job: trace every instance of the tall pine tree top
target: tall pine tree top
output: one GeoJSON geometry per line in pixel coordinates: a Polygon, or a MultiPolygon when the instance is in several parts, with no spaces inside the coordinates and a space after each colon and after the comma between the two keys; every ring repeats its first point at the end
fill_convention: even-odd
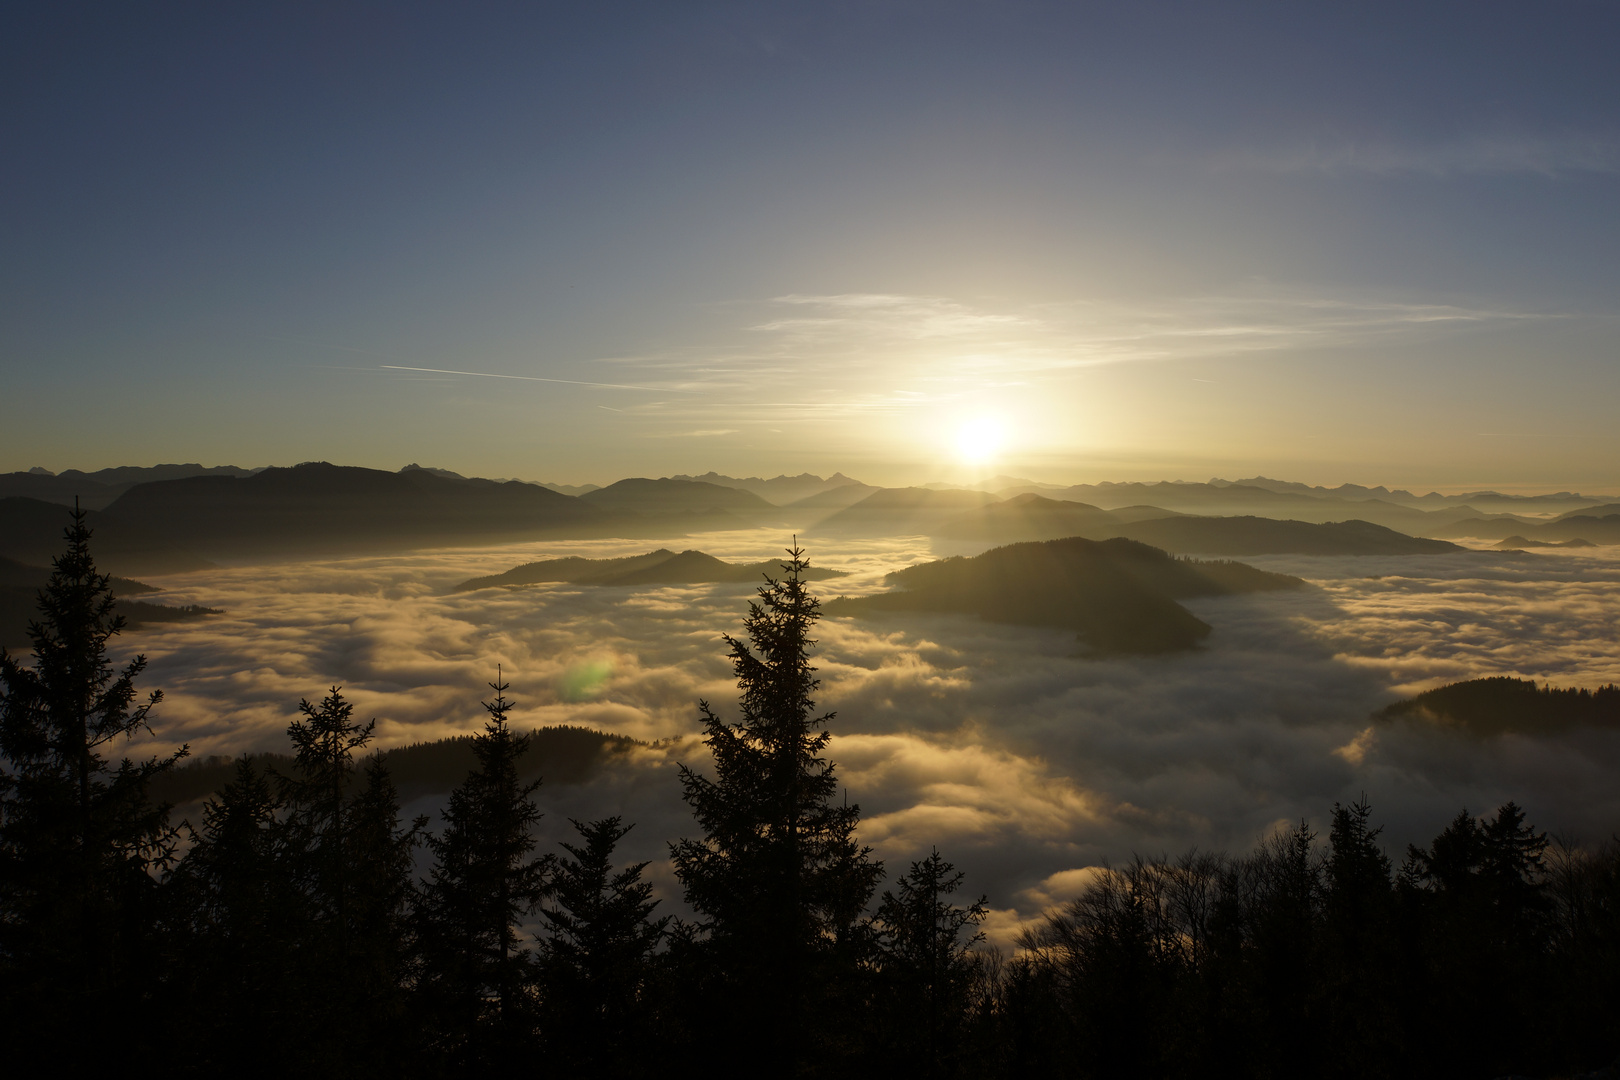
{"type": "Polygon", "coordinates": [[[177,842],[165,807],[148,798],[149,780],[186,754],[184,746],[164,759],[110,762],[106,752],[115,743],[149,730],[146,720],[162,694],[155,690],[138,704],[135,682],[147,662],[139,655],[117,670],[108,656],[108,643],[123,629],[108,575],[99,574],[91,557],[86,513],[76,507],[65,533],[66,547],[39,596],[40,619],[30,625],[34,664],[30,669],[0,649],[0,839],[0,1006],[10,1019],[37,1033],[81,1023],[82,1016],[136,1015],[132,1003],[149,990],[150,933],[146,929],[157,886],[152,872],[171,863],[177,842]]]}
{"type": "Polygon", "coordinates": [[[107,655],[109,641],[123,631],[126,620],[118,614],[109,576],[98,573],[88,547],[92,534],[86,523],[87,513],[76,507],[64,535],[68,549],[53,561],[53,572],[39,596],[40,619],[29,624],[34,663],[32,669],[24,668],[9,654],[0,649],[0,681],[6,688],[0,699],[0,751],[20,776],[43,782],[50,776],[70,781],[81,813],[86,812],[97,791],[106,788],[108,764],[100,749],[117,740],[148,731],[148,714],[162,699],[162,691],[153,691],[137,706],[135,681],[146,665],[145,656],[137,656],[116,673],[107,655]]]}
{"type": "Polygon", "coordinates": [[[522,1058],[527,1052],[528,1015],[534,1004],[534,958],[521,927],[536,908],[545,892],[552,859],[534,856],[534,828],[543,816],[532,798],[541,780],[522,781],[517,763],[530,747],[530,735],[512,732],[507,715],[513,703],[503,696],[508,684],[498,674],[493,701],[482,703],[488,715],[483,732],[472,740],[477,766],[450,795],[440,834],[427,840],[434,857],[429,879],[418,892],[417,916],[422,952],[422,990],[439,1031],[430,1037],[449,1066],[471,1070],[522,1058]]]}
{"type": "Polygon", "coordinates": [[[805,587],[803,550],[791,547],[782,578],[765,580],[743,623],[748,642],[725,635],[740,689],[738,721],[728,723],[704,701],[699,703],[706,741],[715,761],[713,779],[683,765],[680,771],[685,797],[703,834],[671,845],[673,864],[688,902],[699,915],[736,1008],[762,1011],[753,1028],[762,1043],[800,1048],[804,1033],[830,1020],[831,994],[858,964],[859,919],[883,870],[855,838],[859,807],[840,800],[834,765],[824,758],[833,713],[816,716],[813,695],[818,683],[809,659],[820,603],[805,587]]]}

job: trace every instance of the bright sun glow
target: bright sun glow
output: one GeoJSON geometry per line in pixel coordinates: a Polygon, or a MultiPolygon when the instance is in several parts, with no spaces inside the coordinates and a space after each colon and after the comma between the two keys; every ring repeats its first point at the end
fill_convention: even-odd
{"type": "Polygon", "coordinates": [[[996,419],[989,417],[978,417],[965,422],[956,431],[955,444],[957,455],[968,464],[978,465],[985,464],[995,457],[1003,445],[1005,437],[1003,425],[996,419]]]}

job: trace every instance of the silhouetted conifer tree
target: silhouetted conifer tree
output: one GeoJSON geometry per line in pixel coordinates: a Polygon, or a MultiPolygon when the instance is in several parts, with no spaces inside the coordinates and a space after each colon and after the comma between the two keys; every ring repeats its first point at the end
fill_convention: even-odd
{"type": "Polygon", "coordinates": [[[422,816],[408,825],[402,822],[399,796],[381,755],[373,755],[365,765],[363,781],[350,811],[350,849],[353,862],[350,879],[349,987],[363,1005],[360,1013],[374,1045],[381,1051],[365,1071],[396,1075],[387,1065],[398,1061],[416,1039],[408,1026],[407,984],[415,978],[412,910],[414,865],[413,851],[420,842],[428,819],[422,816]]]}
{"type": "Polygon", "coordinates": [[[278,778],[286,811],[282,865],[304,905],[305,931],[295,953],[295,977],[304,990],[306,1007],[329,1008],[332,1001],[347,1002],[343,1025],[319,1024],[311,1015],[295,1034],[305,1067],[318,1062],[321,1072],[368,1075],[390,1072],[401,1026],[403,1009],[398,991],[408,972],[411,851],[425,820],[408,829],[400,825],[398,796],[381,761],[373,758],[361,784],[354,755],[370,742],[376,722],[356,723],[352,706],[335,686],[318,706],[304,700],[287,732],[295,750],[294,774],[278,778]]]}
{"type": "Polygon", "coordinates": [[[834,715],[815,716],[812,695],[818,683],[808,659],[820,604],[803,583],[804,551],[793,547],[780,579],[766,579],[744,623],[748,643],[726,636],[741,693],[739,721],[730,724],[700,701],[705,741],[714,758],[714,779],[682,765],[683,794],[704,835],[671,845],[672,858],[688,902],[701,918],[722,990],[712,1005],[731,1014],[732,1051],[779,1075],[791,1075],[814,1059],[824,1067],[853,1003],[848,990],[865,948],[859,920],[882,871],[855,838],[860,808],[838,802],[834,766],[822,756],[831,736],[823,727],[834,715]]]}
{"type": "Polygon", "coordinates": [[[168,882],[175,917],[171,928],[176,959],[175,989],[180,1007],[192,1018],[191,1034],[182,1056],[197,1071],[283,1075],[297,1067],[297,1058],[284,1052],[288,1033],[295,1028],[302,1004],[300,981],[292,965],[313,928],[307,921],[308,908],[287,873],[286,835],[281,820],[282,803],[267,778],[244,757],[238,761],[236,776],[204,804],[201,824],[192,847],[168,882]],[[240,1059],[243,1043],[257,1047],[252,1067],[240,1059]]]}
{"type": "Polygon", "coordinates": [[[1324,1012],[1329,1034],[1328,1075],[1363,1077],[1387,1075],[1393,1046],[1400,1044],[1400,1017],[1392,1007],[1396,953],[1391,921],[1394,905],[1391,862],[1377,842],[1382,829],[1371,826],[1371,808],[1364,795],[1348,807],[1336,803],[1332,814],[1326,870],[1324,957],[1326,980],[1324,1012]]]}
{"type": "Polygon", "coordinates": [[[1550,911],[1544,859],[1548,839],[1525,824],[1524,812],[1511,801],[1482,823],[1464,809],[1426,850],[1411,847],[1401,872],[1422,980],[1427,1009],[1435,1024],[1429,1038],[1437,1059],[1478,1072],[1508,1072],[1531,1068],[1545,1059],[1550,1044],[1544,948],[1550,911]],[[1492,1000],[1496,1009],[1487,1013],[1477,1007],[1481,998],[1492,1000]],[[1513,1014],[1519,1022],[1503,1024],[1502,1012],[1513,1014]]]}
{"type": "Polygon", "coordinates": [[[542,816],[532,798],[541,781],[521,782],[516,763],[529,747],[530,736],[513,734],[506,716],[512,704],[503,697],[508,684],[497,678],[495,701],[482,703],[489,714],[484,731],[472,741],[478,766],[450,796],[441,833],[427,841],[435,859],[428,882],[418,891],[417,922],[421,939],[421,1004],[434,1031],[439,1054],[454,1067],[474,1071],[480,1066],[514,1060],[526,1048],[534,1026],[535,972],[533,953],[524,945],[521,924],[538,906],[545,890],[550,857],[530,858],[535,845],[533,829],[542,816]]]}
{"type": "Polygon", "coordinates": [[[1493,915],[1495,937],[1503,946],[1520,951],[1532,951],[1539,946],[1550,904],[1547,894],[1545,855],[1549,844],[1547,836],[1526,823],[1525,811],[1512,801],[1500,807],[1495,817],[1483,824],[1484,856],[1481,869],[1493,915]]]}
{"type": "Polygon", "coordinates": [[[1319,1055],[1319,1041],[1315,1025],[1320,995],[1317,979],[1320,956],[1318,920],[1324,887],[1324,863],[1314,848],[1317,835],[1303,819],[1295,827],[1262,842],[1248,868],[1253,880],[1252,892],[1243,898],[1247,963],[1245,992],[1251,996],[1248,1035],[1255,1041],[1253,1052],[1257,1073],[1279,1077],[1312,1075],[1311,1064],[1319,1055]]]}
{"type": "Polygon", "coordinates": [[[966,878],[935,850],[926,858],[913,863],[891,891],[884,891],[873,921],[877,936],[878,992],[876,1008],[881,1017],[877,1033],[880,1054],[911,1075],[933,1077],[957,1075],[962,1069],[961,1051],[975,969],[972,947],[985,939],[978,926],[987,917],[986,896],[962,907],[950,901],[966,878]]]}
{"type": "Polygon", "coordinates": [[[651,1016],[646,997],[655,949],[671,919],[650,917],[658,901],[651,898],[652,885],[641,878],[647,862],[614,870],[613,853],[628,829],[617,816],[585,824],[572,822],[583,843],[561,845],[569,856],[558,860],[552,882],[553,903],[541,909],[550,936],[540,945],[547,1055],[565,1075],[622,1076],[641,1071],[649,1055],[657,1052],[648,1038],[651,1016]]]}
{"type": "Polygon", "coordinates": [[[85,512],[75,508],[64,535],[67,545],[39,596],[40,619],[28,629],[34,652],[31,669],[0,651],[0,755],[7,764],[0,778],[0,1003],[7,1026],[54,1047],[57,1068],[71,1070],[105,1040],[122,1041],[124,1052],[135,1052],[157,1039],[146,1014],[158,967],[154,951],[158,893],[155,872],[171,864],[177,835],[168,822],[168,808],[148,799],[148,782],[187,753],[184,747],[165,758],[109,763],[107,749],[144,731],[159,690],[138,705],[135,681],[147,663],[140,655],[115,672],[107,645],[123,628],[107,576],[96,573],[85,512]],[[87,1025],[93,1026],[99,1039],[86,1039],[87,1025]]]}
{"type": "Polygon", "coordinates": [[[293,746],[296,768],[292,775],[279,777],[283,799],[290,811],[293,838],[299,845],[300,876],[319,910],[319,918],[335,932],[340,952],[346,951],[346,939],[350,924],[353,825],[350,812],[356,752],[363,750],[373,736],[375,719],[361,725],[353,720],[354,708],[335,685],[318,706],[302,699],[297,707],[304,719],[291,722],[287,732],[293,746]]]}

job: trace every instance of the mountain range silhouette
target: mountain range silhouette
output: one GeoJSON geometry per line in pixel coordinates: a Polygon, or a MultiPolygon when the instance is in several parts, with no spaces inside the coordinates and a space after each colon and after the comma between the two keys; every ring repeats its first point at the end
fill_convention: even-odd
{"type": "Polygon", "coordinates": [[[1132,537],[1173,552],[1219,555],[1298,554],[1411,554],[1456,551],[1446,538],[1520,539],[1527,543],[1620,542],[1620,504],[1562,493],[1543,499],[1489,495],[1501,505],[1534,505],[1541,512],[1579,502],[1556,519],[1485,513],[1452,497],[1418,496],[1378,488],[1311,489],[1278,481],[1084,485],[995,492],[947,487],[874,488],[841,474],[735,478],[712,472],[701,477],[628,478],[573,495],[537,483],[464,477],[447,470],[410,465],[396,472],[311,462],[287,468],[248,469],[178,465],[54,475],[41,471],[0,475],[0,555],[41,566],[59,548],[62,506],[76,497],[93,512],[98,552],[108,568],[123,575],[155,575],[207,568],[213,562],[355,554],[540,539],[649,538],[767,526],[817,538],[922,535],[953,541],[1005,543],[1073,537],[1132,537]],[[1396,497],[1442,507],[1431,509],[1345,494],[1396,497]]]}

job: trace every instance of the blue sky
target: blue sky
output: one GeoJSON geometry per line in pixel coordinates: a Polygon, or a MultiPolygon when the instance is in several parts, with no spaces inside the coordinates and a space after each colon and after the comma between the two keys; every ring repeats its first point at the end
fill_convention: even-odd
{"type": "Polygon", "coordinates": [[[412,460],[484,475],[601,482],[632,473],[844,471],[887,483],[996,470],[1062,481],[1271,474],[1316,481],[1619,490],[1620,66],[1612,63],[1620,15],[1616,3],[1257,4],[870,3],[518,5],[13,5],[0,19],[0,375],[0,468],[62,468],[178,460],[259,465],[321,459],[393,468],[412,460]],[[963,460],[960,430],[991,433],[963,460]]]}

